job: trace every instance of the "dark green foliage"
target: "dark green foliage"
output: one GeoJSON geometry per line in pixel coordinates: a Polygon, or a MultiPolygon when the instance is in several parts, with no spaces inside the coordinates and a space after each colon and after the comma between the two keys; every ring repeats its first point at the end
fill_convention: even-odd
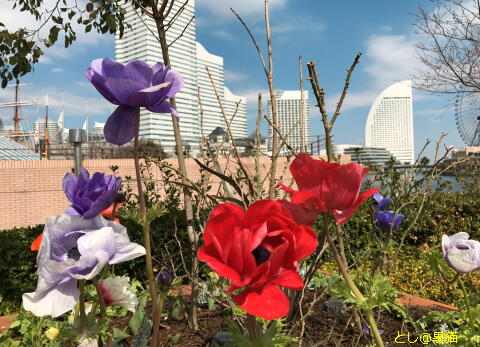
{"type": "Polygon", "coordinates": [[[27,228],[22,228],[5,231],[0,231],[0,276],[1,280],[0,291],[0,315],[11,313],[18,309],[17,306],[21,304],[21,297],[24,292],[34,291],[37,282],[36,269],[36,258],[37,252],[30,251],[30,245],[43,230],[43,224],[38,226],[27,228]]]}
{"type": "Polygon", "coordinates": [[[0,23],[0,69],[1,85],[4,89],[8,82],[18,78],[32,71],[33,67],[44,53],[43,49],[53,46],[62,37],[65,48],[69,47],[76,40],[77,35],[72,26],[75,20],[78,24],[85,26],[85,33],[93,29],[102,34],[108,33],[113,34],[118,32],[121,37],[126,27],[123,23],[125,11],[121,6],[120,2],[108,0],[93,0],[86,4],[85,8],[81,7],[81,2],[66,0],[59,1],[49,6],[44,1],[36,0],[16,0],[11,2],[12,9],[19,8],[21,12],[28,12],[39,22],[33,22],[33,27],[19,29],[15,31],[10,30],[0,23]],[[48,35],[44,36],[40,30],[42,28],[47,28],[48,35]]]}

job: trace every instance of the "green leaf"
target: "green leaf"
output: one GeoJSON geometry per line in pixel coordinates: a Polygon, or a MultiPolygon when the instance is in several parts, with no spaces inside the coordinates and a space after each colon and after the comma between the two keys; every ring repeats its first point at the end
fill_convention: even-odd
{"type": "Polygon", "coordinates": [[[124,330],[116,329],[118,328],[113,328],[113,330],[112,337],[115,342],[119,342],[129,337],[131,335],[127,334],[124,330]]]}
{"type": "Polygon", "coordinates": [[[129,322],[129,327],[133,334],[133,335],[138,336],[140,332],[140,330],[142,323],[145,318],[145,313],[142,309],[138,309],[133,315],[129,322]]]}
{"type": "Polygon", "coordinates": [[[92,25],[90,24],[85,27],[85,32],[87,32],[87,33],[91,31],[92,25]]]}
{"type": "Polygon", "coordinates": [[[57,24],[61,24],[59,25],[63,24],[63,18],[59,16],[58,17],[54,16],[52,16],[52,21],[57,24]]]}
{"type": "Polygon", "coordinates": [[[68,14],[69,21],[70,20],[75,16],[76,12],[72,10],[72,12],[71,10],[68,14]]]}
{"type": "Polygon", "coordinates": [[[60,30],[60,28],[56,26],[53,26],[50,30],[50,32],[48,38],[50,46],[54,44],[57,40],[58,38],[58,34],[60,30]]]}
{"type": "Polygon", "coordinates": [[[175,335],[171,337],[171,344],[176,345],[174,344],[178,344],[181,338],[181,333],[179,333],[175,334],[175,335]]]}

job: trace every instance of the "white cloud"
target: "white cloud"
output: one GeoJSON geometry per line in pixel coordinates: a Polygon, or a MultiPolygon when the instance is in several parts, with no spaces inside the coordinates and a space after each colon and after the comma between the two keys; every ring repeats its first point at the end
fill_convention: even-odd
{"type": "Polygon", "coordinates": [[[51,72],[56,73],[60,73],[64,71],[62,68],[55,67],[57,68],[53,68],[51,71],[51,72]]]}
{"type": "Polygon", "coordinates": [[[279,35],[280,34],[285,34],[303,32],[317,33],[325,30],[326,24],[318,21],[318,19],[313,20],[313,19],[302,17],[304,18],[292,18],[287,22],[284,21],[280,24],[276,24],[271,26],[271,33],[279,35]]]}
{"type": "MultiPolygon", "coordinates": [[[[210,11],[211,14],[221,20],[232,19],[235,17],[229,8],[234,8],[241,17],[247,16],[263,14],[264,8],[264,0],[199,0],[197,4],[199,7],[203,7],[210,11]]],[[[270,0],[269,5],[269,9],[272,10],[283,8],[286,4],[288,0],[270,0]]]]}
{"type": "Polygon", "coordinates": [[[373,35],[367,41],[366,58],[370,60],[365,70],[372,77],[375,85],[383,87],[396,82],[410,78],[416,68],[420,66],[415,49],[415,41],[405,35],[373,35]]]}
{"type": "MultiPolygon", "coordinates": [[[[343,111],[359,107],[365,107],[370,106],[383,89],[394,83],[404,80],[410,79],[414,72],[420,67],[420,63],[417,58],[415,47],[416,41],[411,37],[407,35],[397,35],[389,34],[381,35],[377,34],[369,37],[366,42],[366,50],[361,58],[361,66],[365,64],[363,71],[367,72],[370,78],[370,82],[362,92],[349,92],[342,108],[343,111]]],[[[327,105],[331,108],[328,110],[332,113],[338,100],[339,94],[327,98],[327,105]]],[[[424,93],[415,93],[415,100],[425,99],[431,97],[424,93]]]]}
{"type": "Polygon", "coordinates": [[[212,30],[212,35],[229,41],[234,39],[234,34],[233,36],[230,32],[223,30],[214,30],[213,32],[212,30]]]}
{"type": "MultiPolygon", "coordinates": [[[[362,107],[370,106],[381,91],[377,91],[375,87],[371,90],[367,90],[362,92],[354,93],[348,92],[346,97],[344,100],[341,111],[343,112],[347,110],[362,107]]],[[[326,100],[327,110],[329,114],[333,114],[335,110],[340,97],[340,93],[331,96],[327,96],[326,100]]]]}
{"type": "Polygon", "coordinates": [[[245,80],[248,76],[245,74],[237,72],[232,70],[227,69],[225,70],[224,71],[224,78],[226,82],[231,82],[229,83],[245,80]]]}
{"type": "MultiPolygon", "coordinates": [[[[95,116],[106,116],[110,115],[111,109],[111,105],[105,99],[98,97],[88,97],[59,90],[52,88],[35,88],[31,87],[26,87],[21,90],[21,100],[28,101],[34,101],[38,102],[40,110],[39,114],[44,114],[41,111],[45,104],[45,97],[48,93],[48,102],[51,113],[54,119],[56,114],[58,114],[63,103],[65,110],[65,116],[67,117],[75,115],[77,116],[86,114],[87,101],[88,99],[88,110],[90,115],[95,116]]],[[[7,88],[0,93],[0,102],[10,102],[14,99],[13,88],[7,88]]],[[[32,121],[34,120],[36,111],[33,111],[33,108],[29,107],[24,109],[23,114],[32,121]]]]}
{"type": "Polygon", "coordinates": [[[262,88],[251,87],[253,88],[249,88],[241,90],[237,90],[233,93],[236,95],[241,96],[246,98],[248,114],[249,118],[256,118],[257,114],[258,97],[258,93],[262,93],[263,109],[263,114],[267,113],[267,101],[269,97],[269,93],[267,89],[262,88]]]}

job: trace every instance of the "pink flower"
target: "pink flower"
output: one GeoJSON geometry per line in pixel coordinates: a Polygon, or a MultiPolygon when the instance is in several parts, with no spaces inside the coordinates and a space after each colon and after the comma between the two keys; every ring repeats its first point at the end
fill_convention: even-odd
{"type": "Polygon", "coordinates": [[[107,306],[111,306],[116,305],[121,306],[127,309],[132,312],[135,312],[135,309],[138,303],[138,300],[134,293],[130,290],[129,277],[123,276],[121,277],[118,276],[114,277],[110,277],[98,283],[102,291],[104,301],[107,306]]]}

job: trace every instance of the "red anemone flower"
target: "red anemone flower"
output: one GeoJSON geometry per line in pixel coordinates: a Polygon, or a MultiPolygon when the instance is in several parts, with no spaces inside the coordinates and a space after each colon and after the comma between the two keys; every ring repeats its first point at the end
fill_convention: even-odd
{"type": "MultiPolygon", "coordinates": [[[[351,163],[343,165],[314,159],[306,153],[300,153],[290,165],[290,170],[295,181],[300,191],[298,192],[292,189],[285,190],[291,195],[292,204],[300,204],[307,211],[312,212],[312,202],[318,212],[330,212],[338,224],[342,224],[347,221],[361,204],[369,197],[377,192],[378,188],[369,189],[360,193],[360,187],[365,177],[368,173],[369,169],[360,165],[355,163],[351,163]],[[301,199],[294,196],[300,192],[309,193],[309,195],[303,195],[301,199]],[[311,197],[316,199],[310,200],[311,197]]],[[[296,215],[290,206],[293,215],[296,215]]]]}
{"type": "Polygon", "coordinates": [[[269,320],[285,316],[289,310],[289,302],[287,297],[278,286],[299,290],[303,288],[303,282],[297,271],[298,261],[307,258],[316,248],[318,243],[316,234],[310,227],[296,223],[287,209],[282,206],[278,201],[270,200],[263,200],[253,203],[246,212],[239,206],[232,203],[221,204],[212,210],[206,225],[204,235],[204,243],[198,251],[198,258],[207,263],[209,267],[220,275],[232,281],[228,293],[242,289],[244,290],[233,296],[234,302],[250,314],[269,320]]]}
{"type": "Polygon", "coordinates": [[[42,232],[31,244],[31,251],[39,251],[42,242],[43,234],[42,232]]]}

